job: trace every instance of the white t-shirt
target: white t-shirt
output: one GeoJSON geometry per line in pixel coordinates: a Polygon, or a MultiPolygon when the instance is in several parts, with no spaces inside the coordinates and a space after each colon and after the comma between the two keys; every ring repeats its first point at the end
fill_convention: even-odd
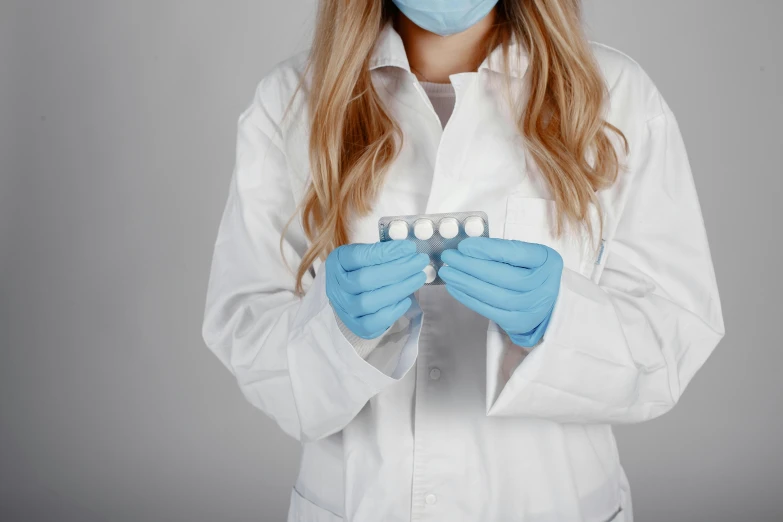
{"type": "Polygon", "coordinates": [[[427,94],[433,106],[441,121],[443,127],[445,127],[455,107],[456,95],[454,87],[451,83],[434,83],[421,81],[420,83],[427,94]]]}

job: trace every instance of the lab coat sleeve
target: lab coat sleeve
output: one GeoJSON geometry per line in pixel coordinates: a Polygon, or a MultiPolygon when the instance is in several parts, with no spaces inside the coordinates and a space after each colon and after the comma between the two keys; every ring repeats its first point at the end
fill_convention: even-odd
{"type": "Polygon", "coordinates": [[[278,130],[257,93],[254,102],[239,120],[236,163],[214,250],[202,334],[207,345],[233,374],[247,400],[277,422],[286,433],[301,441],[311,441],[326,437],[343,429],[372,397],[404,376],[415,361],[422,313],[415,302],[406,315],[407,330],[394,338],[401,348],[387,351],[387,360],[377,365],[367,362],[341,331],[325,292],[324,264],[320,263],[316,274],[308,272],[304,278],[305,294],[301,297],[294,293],[295,279],[292,270],[298,266],[307,245],[299,220],[294,220],[282,242],[283,258],[280,249],[283,228],[296,209],[286,158],[280,145],[278,130]]]}
{"type": "Polygon", "coordinates": [[[540,344],[516,359],[521,361],[503,376],[505,363],[514,349],[499,328],[489,328],[488,339],[487,413],[491,416],[517,416],[541,418],[566,423],[629,423],[645,421],[659,416],[673,408],[693,377],[725,334],[721,307],[705,229],[690,167],[676,119],[666,106],[662,114],[648,121],[640,133],[639,153],[628,174],[632,176],[614,236],[606,243],[601,276],[591,279],[567,268],[563,274],[559,295],[548,330],[540,344]]]}

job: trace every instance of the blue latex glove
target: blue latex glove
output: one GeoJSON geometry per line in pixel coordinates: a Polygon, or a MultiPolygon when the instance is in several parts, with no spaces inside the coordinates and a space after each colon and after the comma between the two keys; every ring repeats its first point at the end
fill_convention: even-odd
{"type": "Polygon", "coordinates": [[[534,347],[543,337],[558,295],[564,261],[556,251],[544,245],[508,240],[480,237],[464,239],[455,250],[447,250],[442,255],[442,260],[448,265],[441,268],[438,273],[446,284],[446,289],[453,297],[472,310],[493,321],[506,331],[514,344],[524,347],[534,347]]]}
{"type": "Polygon", "coordinates": [[[417,254],[415,244],[408,240],[368,244],[352,244],[339,247],[330,254],[325,262],[326,276],[326,293],[335,312],[345,325],[357,336],[364,339],[373,339],[380,336],[408,310],[412,302],[410,296],[425,284],[426,276],[423,270],[429,263],[429,257],[425,254],[417,254]]]}

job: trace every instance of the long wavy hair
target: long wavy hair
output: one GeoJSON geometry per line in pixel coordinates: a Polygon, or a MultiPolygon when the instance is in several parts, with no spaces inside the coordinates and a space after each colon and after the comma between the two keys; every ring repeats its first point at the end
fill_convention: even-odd
{"type": "MultiPolygon", "coordinates": [[[[390,0],[320,0],[315,32],[305,76],[311,74],[310,88],[307,94],[310,132],[309,153],[312,180],[297,210],[310,245],[303,257],[296,273],[296,290],[301,294],[303,276],[317,259],[323,259],[335,248],[348,242],[348,220],[352,214],[365,215],[370,212],[387,170],[399,152],[403,137],[400,127],[392,118],[373,85],[369,63],[377,39],[385,24],[391,21],[397,9],[390,0]]],[[[549,187],[558,209],[557,234],[562,234],[565,221],[593,230],[588,211],[591,203],[601,210],[595,192],[613,184],[622,165],[609,134],[614,133],[628,146],[621,131],[602,117],[608,92],[581,25],[581,0],[500,0],[497,6],[497,20],[486,40],[486,56],[501,45],[505,70],[509,69],[509,44],[514,40],[523,44],[528,54],[527,96],[522,104],[516,104],[518,128],[529,152],[549,187]]]]}

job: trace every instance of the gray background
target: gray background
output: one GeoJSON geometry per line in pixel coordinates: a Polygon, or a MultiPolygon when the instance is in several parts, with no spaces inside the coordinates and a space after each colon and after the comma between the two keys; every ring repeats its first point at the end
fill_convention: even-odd
{"type": "MultiPolygon", "coordinates": [[[[211,251],[233,164],[236,118],[249,102],[256,83],[274,63],[307,46],[314,15],[314,0],[149,0],[132,2],[112,0],[0,0],[0,419],[0,521],[282,521],[297,466],[298,446],[244,400],[231,376],[201,342],[200,326],[211,251]]],[[[658,420],[617,430],[639,521],[783,521],[783,425],[781,409],[781,194],[783,136],[782,3],[776,0],[586,0],[591,37],[629,53],[649,71],[678,117],[687,143],[709,233],[729,333],[673,412],[658,420]]]]}

